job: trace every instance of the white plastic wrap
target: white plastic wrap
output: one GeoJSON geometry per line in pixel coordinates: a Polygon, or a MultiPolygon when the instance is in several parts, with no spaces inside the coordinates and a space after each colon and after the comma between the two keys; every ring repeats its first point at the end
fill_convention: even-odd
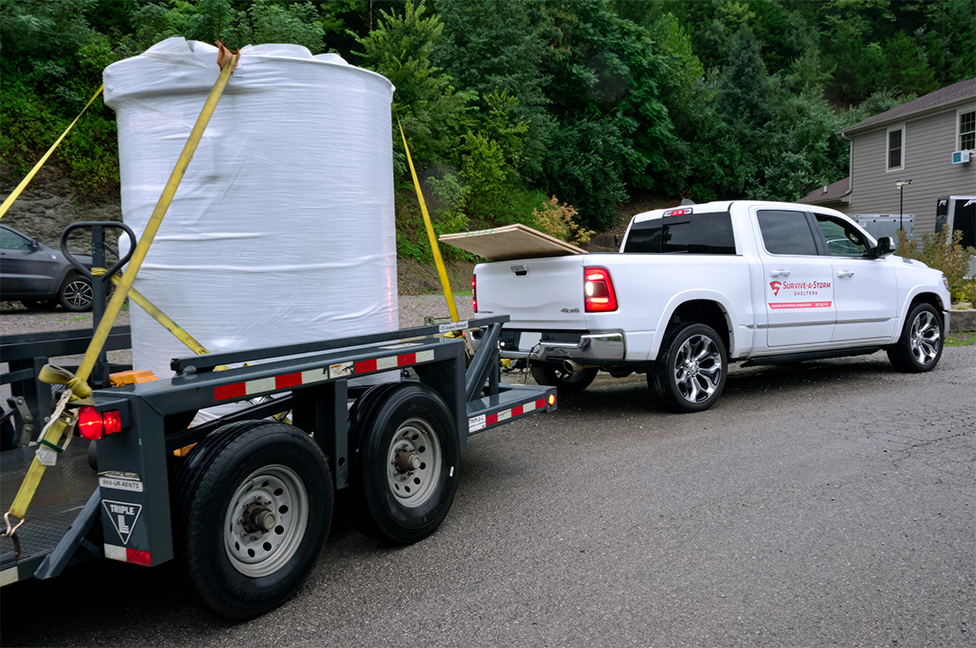
{"type": "MultiPolygon", "coordinates": [[[[398,329],[393,175],[390,106],[394,87],[384,76],[349,65],[336,55],[312,56],[306,48],[293,45],[246,46],[133,286],[213,353],[388,331],[398,329]]],[[[114,63],[104,71],[105,103],[118,113],[123,220],[141,236],[219,71],[215,46],[171,37],[136,57],[114,63]]],[[[135,305],[131,313],[134,366],[168,378],[170,358],[191,355],[181,343],[135,305]]]]}

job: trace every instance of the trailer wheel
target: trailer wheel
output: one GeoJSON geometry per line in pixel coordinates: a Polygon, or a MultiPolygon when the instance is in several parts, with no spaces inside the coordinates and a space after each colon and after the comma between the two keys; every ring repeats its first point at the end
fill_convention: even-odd
{"type": "Polygon", "coordinates": [[[332,483],[325,457],[313,439],[293,426],[271,421],[245,421],[224,426],[207,437],[188,458],[176,481],[174,518],[179,586],[191,600],[229,618],[250,619],[273,609],[294,595],[307,577],[327,537],[332,515],[332,483]]]}
{"type": "Polygon", "coordinates": [[[727,375],[727,354],[721,337],[710,327],[703,324],[689,323],[679,326],[668,332],[662,345],[658,359],[647,373],[647,380],[650,389],[658,401],[677,412],[686,413],[703,411],[714,405],[723,392],[727,375]]]}
{"type": "Polygon", "coordinates": [[[378,540],[398,544],[408,544],[419,541],[433,533],[447,515],[457,490],[460,452],[456,426],[451,412],[436,391],[419,383],[401,383],[376,389],[372,397],[367,394],[357,408],[350,432],[350,461],[349,487],[339,492],[343,508],[355,527],[365,535],[378,540]]]}
{"type": "Polygon", "coordinates": [[[569,371],[559,365],[541,364],[531,364],[531,372],[533,377],[539,385],[554,386],[564,393],[575,393],[582,392],[591,384],[598,374],[598,369],[594,367],[588,368],[575,372],[569,371]]]}

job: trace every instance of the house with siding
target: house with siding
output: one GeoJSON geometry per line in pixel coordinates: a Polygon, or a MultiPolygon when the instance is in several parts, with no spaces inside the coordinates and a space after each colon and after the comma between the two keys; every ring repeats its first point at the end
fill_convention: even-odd
{"type": "MultiPolygon", "coordinates": [[[[976,77],[941,89],[846,128],[840,134],[850,141],[850,176],[844,179],[816,190],[797,202],[827,206],[852,216],[863,214],[915,214],[915,234],[936,231],[937,199],[952,196],[976,196],[976,77]],[[897,182],[912,182],[899,189],[897,182]],[[972,156],[964,163],[967,150],[972,156]],[[903,208],[899,203],[903,191],[903,208]]],[[[972,229],[974,225],[961,219],[955,225],[956,229],[972,229]]],[[[976,232],[963,231],[966,239],[973,237],[976,232]]]]}

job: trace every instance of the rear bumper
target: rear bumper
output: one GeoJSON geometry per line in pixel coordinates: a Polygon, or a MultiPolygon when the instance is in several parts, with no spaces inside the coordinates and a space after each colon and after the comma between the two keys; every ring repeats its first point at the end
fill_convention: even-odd
{"type": "MultiPolygon", "coordinates": [[[[580,333],[577,339],[567,340],[544,339],[545,333],[524,331],[515,331],[500,341],[500,357],[511,359],[529,359],[544,362],[554,362],[566,359],[593,363],[615,361],[622,361],[625,357],[625,340],[622,332],[589,333],[580,333]]],[[[477,349],[481,340],[473,336],[472,345],[477,349]]]]}

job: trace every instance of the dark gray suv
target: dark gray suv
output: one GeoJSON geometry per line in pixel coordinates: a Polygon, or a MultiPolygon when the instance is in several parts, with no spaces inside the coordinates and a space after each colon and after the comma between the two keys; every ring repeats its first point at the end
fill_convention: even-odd
{"type": "MultiPolygon", "coordinates": [[[[92,310],[93,291],[90,279],[81,274],[64,256],[60,250],[53,249],[5,225],[0,225],[0,299],[7,301],[18,300],[29,308],[51,307],[55,301],[68,311],[78,312],[92,310]]],[[[82,264],[89,268],[93,264],[90,256],[73,254],[82,264]]]]}

